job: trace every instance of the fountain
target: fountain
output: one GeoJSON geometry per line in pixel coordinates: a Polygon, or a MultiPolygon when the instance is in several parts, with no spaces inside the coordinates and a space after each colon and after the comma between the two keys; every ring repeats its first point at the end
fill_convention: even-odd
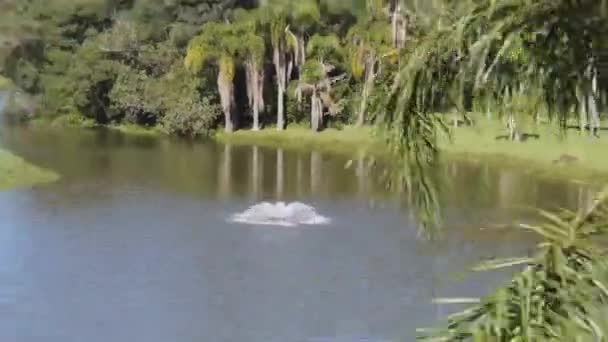
{"type": "Polygon", "coordinates": [[[319,215],[313,207],[300,202],[294,202],[287,204],[284,202],[269,203],[271,202],[261,202],[250,207],[242,213],[237,213],[230,218],[232,222],[255,225],[265,225],[284,226],[291,227],[301,225],[322,225],[327,224],[331,221],[323,216],[319,215]]]}

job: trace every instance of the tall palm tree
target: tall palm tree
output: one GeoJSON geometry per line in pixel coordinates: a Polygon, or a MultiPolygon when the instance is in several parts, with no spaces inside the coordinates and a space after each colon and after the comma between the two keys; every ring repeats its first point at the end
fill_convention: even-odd
{"type": "Polygon", "coordinates": [[[303,67],[303,76],[298,87],[303,91],[310,94],[311,104],[311,128],[315,133],[322,128],[324,109],[328,108],[331,113],[335,114],[340,110],[341,104],[336,102],[332,97],[332,88],[335,83],[345,78],[346,74],[341,74],[334,76],[329,76],[336,68],[336,64],[341,63],[343,54],[339,38],[334,35],[315,35],[310,40],[307,46],[307,54],[312,58],[307,61],[303,67]]]}
{"type": "Polygon", "coordinates": [[[277,130],[283,130],[285,127],[285,94],[287,89],[287,85],[291,78],[291,74],[293,69],[293,57],[295,46],[290,39],[288,21],[288,7],[289,3],[283,0],[262,0],[260,9],[262,13],[262,19],[269,29],[272,49],[272,60],[275,71],[275,77],[277,88],[277,130]]]}
{"type": "Polygon", "coordinates": [[[236,34],[230,24],[220,23],[208,23],[204,25],[200,34],[192,39],[189,45],[185,61],[186,68],[192,72],[199,74],[207,63],[213,63],[218,66],[217,82],[222,108],[225,119],[225,132],[233,132],[236,125],[234,91],[235,64],[240,52],[242,48],[240,37],[236,34]]]}
{"type": "Polygon", "coordinates": [[[358,82],[363,84],[360,98],[359,109],[357,115],[357,125],[363,125],[366,118],[367,105],[377,76],[381,71],[383,59],[397,53],[391,46],[390,28],[388,23],[381,18],[370,17],[366,17],[350,29],[347,36],[347,41],[350,61],[349,66],[352,77],[358,82]]]}
{"type": "Polygon", "coordinates": [[[264,108],[264,99],[263,95],[265,78],[264,61],[266,49],[260,12],[256,10],[249,11],[238,11],[235,15],[235,26],[237,33],[241,40],[241,48],[243,56],[246,73],[246,81],[247,95],[249,102],[249,106],[252,112],[253,122],[252,130],[260,130],[260,113],[264,108]]]}

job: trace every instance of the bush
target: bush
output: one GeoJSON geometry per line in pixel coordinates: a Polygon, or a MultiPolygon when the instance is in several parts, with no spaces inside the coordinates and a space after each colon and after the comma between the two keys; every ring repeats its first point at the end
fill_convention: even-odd
{"type": "Polygon", "coordinates": [[[296,90],[298,81],[294,79],[289,85],[286,94],[286,117],[288,123],[310,123],[310,100],[307,96],[303,95],[302,102],[301,104],[298,104],[296,90]]]}
{"type": "Polygon", "coordinates": [[[215,93],[211,94],[203,94],[204,90],[210,88],[206,83],[204,78],[200,78],[191,74],[185,69],[181,63],[178,63],[165,75],[157,82],[153,92],[160,99],[163,116],[161,122],[167,132],[182,135],[190,136],[207,135],[216,126],[218,118],[221,114],[221,110],[215,93]]]}
{"type": "Polygon", "coordinates": [[[211,104],[208,98],[205,97],[201,99],[189,97],[177,102],[173,108],[166,113],[162,120],[163,127],[168,133],[186,136],[194,136],[209,135],[217,120],[221,113],[219,106],[211,104]]]}

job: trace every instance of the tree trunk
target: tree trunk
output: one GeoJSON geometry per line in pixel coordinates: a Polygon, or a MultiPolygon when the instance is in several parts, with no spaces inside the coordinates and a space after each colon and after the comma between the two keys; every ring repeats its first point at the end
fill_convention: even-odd
{"type": "Polygon", "coordinates": [[[399,50],[403,49],[407,38],[407,19],[403,14],[400,0],[394,0],[391,6],[392,10],[391,17],[392,35],[393,47],[399,50]]]}
{"type": "MultiPolygon", "coordinates": [[[[298,46],[297,47],[296,61],[295,62],[297,68],[298,74],[298,83],[301,83],[302,73],[302,67],[306,61],[306,43],[303,37],[297,37],[298,46]]],[[[298,87],[297,92],[297,102],[298,110],[301,111],[302,109],[303,96],[301,88],[298,87]]]]}
{"type": "Polygon", "coordinates": [[[261,67],[256,71],[256,79],[257,83],[256,90],[257,90],[256,99],[257,100],[255,105],[257,109],[258,127],[259,129],[259,117],[264,111],[265,104],[264,99],[264,84],[265,80],[264,69],[265,68],[261,67]]]}
{"type": "Polygon", "coordinates": [[[258,69],[253,59],[249,58],[245,63],[246,69],[246,84],[249,107],[250,107],[252,111],[253,125],[252,129],[256,131],[260,129],[259,122],[259,113],[263,106],[263,103],[261,106],[260,101],[263,100],[262,93],[260,89],[263,85],[260,81],[261,75],[262,74],[258,69]]]}
{"type": "Polygon", "coordinates": [[[278,99],[277,118],[277,130],[284,130],[285,126],[284,102],[285,92],[285,88],[284,86],[281,82],[278,87],[278,91],[277,95],[278,99]]]}
{"type": "Polygon", "coordinates": [[[508,126],[509,130],[509,139],[512,141],[520,141],[521,139],[519,131],[517,127],[517,125],[515,117],[512,113],[509,118],[509,122],[508,126]]]}
{"type": "Polygon", "coordinates": [[[357,122],[357,126],[361,126],[365,123],[365,119],[368,100],[375,81],[376,73],[374,69],[375,65],[375,58],[371,58],[367,63],[366,70],[365,79],[363,87],[362,94],[357,122]]]}
{"type": "Polygon", "coordinates": [[[320,132],[321,125],[323,106],[317,90],[316,86],[311,96],[311,128],[313,132],[320,132]]]}
{"type": "Polygon", "coordinates": [[[600,124],[599,112],[597,106],[596,100],[594,94],[590,93],[587,97],[587,105],[590,121],[590,130],[592,134],[596,136],[599,134],[600,124]]]}
{"type": "Polygon", "coordinates": [[[234,86],[231,79],[224,70],[220,69],[217,80],[221,104],[225,119],[225,131],[229,133],[233,132],[235,127],[233,115],[234,101],[234,86]]]}
{"type": "Polygon", "coordinates": [[[286,71],[285,54],[280,48],[276,47],[273,50],[273,62],[275,67],[277,87],[277,130],[283,130],[285,126],[284,109],[284,100],[286,85],[287,69],[286,71]]]}
{"type": "Polygon", "coordinates": [[[252,129],[253,131],[257,131],[260,129],[259,120],[259,109],[257,105],[254,105],[253,110],[253,125],[252,129]]]}
{"type": "Polygon", "coordinates": [[[589,113],[591,121],[591,128],[595,136],[599,136],[600,127],[601,125],[597,103],[596,98],[598,94],[597,83],[597,69],[592,69],[592,77],[591,92],[588,97],[588,105],[589,113]]]}
{"type": "Polygon", "coordinates": [[[587,109],[585,96],[582,93],[577,96],[578,97],[579,113],[579,125],[581,134],[583,134],[586,128],[587,124],[587,109]]]}

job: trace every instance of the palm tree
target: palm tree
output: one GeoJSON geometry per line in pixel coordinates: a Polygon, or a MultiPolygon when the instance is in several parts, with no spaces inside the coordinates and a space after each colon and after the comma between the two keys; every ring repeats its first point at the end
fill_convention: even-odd
{"type": "MultiPolygon", "coordinates": [[[[301,75],[303,66],[306,61],[306,33],[320,21],[320,11],[318,1],[314,0],[291,1],[287,0],[263,0],[260,7],[265,15],[265,21],[269,26],[271,42],[273,49],[273,61],[277,86],[277,129],[282,131],[285,127],[285,94],[294,69],[301,75]]],[[[301,102],[301,93],[298,92],[298,102],[301,102]]]]}
{"type": "Polygon", "coordinates": [[[317,132],[322,128],[324,108],[328,108],[331,114],[335,114],[340,110],[341,104],[336,102],[332,97],[332,92],[333,84],[345,78],[346,74],[340,74],[336,76],[330,76],[336,69],[336,64],[340,63],[342,58],[342,52],[340,42],[338,37],[334,35],[323,36],[321,35],[315,35],[310,40],[307,47],[307,54],[312,58],[305,63],[303,67],[303,74],[298,88],[310,95],[311,103],[311,113],[310,117],[312,131],[317,132]]]}
{"type": "MultiPolygon", "coordinates": [[[[315,0],[304,0],[302,1],[290,2],[289,13],[290,28],[287,32],[293,48],[293,62],[298,74],[298,84],[301,80],[303,71],[302,68],[306,61],[307,54],[306,50],[307,40],[307,33],[313,31],[315,27],[321,22],[321,14],[318,2],[315,0]]],[[[297,89],[297,99],[299,108],[301,108],[302,98],[302,92],[297,89]]]]}
{"type": "Polygon", "coordinates": [[[185,59],[185,65],[188,70],[195,73],[200,73],[205,65],[210,62],[216,64],[218,68],[217,83],[221,102],[221,106],[225,117],[225,132],[234,132],[236,121],[234,110],[235,105],[234,94],[234,86],[235,66],[236,60],[242,47],[240,39],[235,33],[231,25],[222,23],[208,23],[204,25],[200,34],[191,40],[185,59]]]}
{"type": "Polygon", "coordinates": [[[272,59],[275,70],[275,76],[277,87],[277,130],[283,130],[285,127],[285,94],[289,80],[290,82],[293,65],[293,55],[295,46],[290,39],[289,31],[289,27],[287,23],[288,13],[288,2],[281,0],[264,0],[260,2],[263,21],[268,27],[270,34],[270,38],[272,49],[272,59]]]}
{"type": "Polygon", "coordinates": [[[353,78],[359,83],[363,84],[360,98],[359,109],[357,115],[357,126],[363,125],[365,121],[368,101],[372,91],[377,76],[381,71],[383,58],[397,54],[391,47],[390,32],[390,28],[387,22],[370,16],[362,19],[359,23],[351,28],[347,36],[347,42],[349,51],[350,63],[350,71],[353,78]]]}
{"type": "Polygon", "coordinates": [[[260,12],[255,10],[248,11],[238,11],[235,15],[235,25],[237,33],[241,40],[241,50],[243,50],[243,55],[246,72],[246,81],[247,95],[249,102],[249,106],[252,110],[253,124],[252,130],[256,131],[260,129],[260,113],[264,108],[264,99],[263,95],[265,78],[264,61],[266,49],[265,42],[262,31],[262,22],[260,16],[260,12]]]}
{"type": "MultiPolygon", "coordinates": [[[[605,260],[605,249],[600,239],[608,233],[608,198],[605,193],[599,195],[589,208],[580,208],[578,213],[565,210],[555,213],[540,211],[545,222],[538,225],[520,225],[525,229],[540,235],[542,239],[535,256],[495,260],[478,265],[474,270],[483,271],[500,269],[524,264],[523,272],[517,274],[509,284],[500,288],[492,295],[478,301],[473,307],[449,317],[447,328],[436,330],[421,330],[421,339],[432,341],[605,341],[608,331],[606,319],[608,300],[608,264],[605,260]]],[[[435,299],[439,303],[471,303],[471,299],[435,299]]]]}

